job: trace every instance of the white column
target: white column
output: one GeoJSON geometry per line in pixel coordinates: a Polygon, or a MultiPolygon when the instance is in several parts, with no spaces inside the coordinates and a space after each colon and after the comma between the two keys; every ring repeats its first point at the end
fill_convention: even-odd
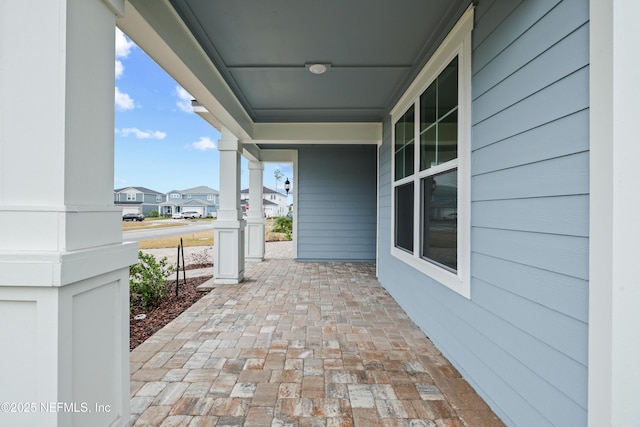
{"type": "Polygon", "coordinates": [[[114,129],[114,42],[115,14],[124,10],[124,2],[116,0],[30,0],[0,2],[0,376],[0,402],[16,403],[20,413],[0,412],[0,424],[13,426],[126,425],[129,417],[129,341],[128,266],[136,261],[137,245],[122,243],[121,209],[114,207],[113,195],[114,129]]]}
{"type": "Polygon", "coordinates": [[[244,235],[245,221],[241,219],[240,198],[240,163],[242,144],[231,132],[223,127],[221,139],[217,142],[220,153],[220,206],[217,219],[213,224],[214,232],[214,284],[238,284],[244,279],[244,235]]]}
{"type": "Polygon", "coordinates": [[[640,181],[639,159],[640,111],[640,55],[637,44],[640,34],[637,18],[640,14],[640,3],[636,1],[591,0],[590,5],[590,151],[590,217],[589,352],[589,426],[640,426],[640,371],[637,364],[640,359],[640,336],[637,329],[640,324],[640,282],[637,269],[640,234],[638,185],[640,181]]]}
{"type": "Polygon", "coordinates": [[[264,166],[262,162],[258,161],[250,161],[248,166],[250,174],[249,197],[249,210],[247,215],[246,244],[246,259],[249,261],[260,261],[264,260],[265,248],[265,220],[263,212],[263,176],[264,166]]]}

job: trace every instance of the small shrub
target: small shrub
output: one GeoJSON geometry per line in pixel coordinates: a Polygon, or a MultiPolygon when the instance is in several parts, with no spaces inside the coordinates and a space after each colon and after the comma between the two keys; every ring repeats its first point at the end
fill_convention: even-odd
{"type": "Polygon", "coordinates": [[[159,217],[159,214],[157,210],[152,210],[152,212],[151,210],[147,216],[150,217],[156,218],[159,217]]]}
{"type": "Polygon", "coordinates": [[[288,240],[291,240],[292,230],[292,219],[287,217],[276,217],[272,231],[275,233],[285,233],[288,240]]]}
{"type": "Polygon", "coordinates": [[[202,250],[197,252],[193,252],[190,256],[191,264],[203,265],[212,264],[212,260],[209,256],[208,251],[205,249],[202,250]]]}
{"type": "Polygon", "coordinates": [[[156,306],[164,299],[168,297],[169,290],[166,283],[169,276],[174,270],[173,266],[167,264],[167,260],[165,256],[158,261],[153,255],[144,253],[139,251],[138,256],[139,262],[130,267],[130,305],[138,305],[144,308],[156,306]]]}

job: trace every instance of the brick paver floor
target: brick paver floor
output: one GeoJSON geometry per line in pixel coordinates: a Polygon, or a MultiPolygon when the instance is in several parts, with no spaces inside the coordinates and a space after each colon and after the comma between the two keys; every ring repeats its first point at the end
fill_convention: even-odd
{"type": "Polygon", "coordinates": [[[245,281],[240,285],[220,285],[131,353],[131,426],[344,427],[475,427],[503,425],[486,404],[415,325],[375,278],[375,265],[367,263],[299,263],[287,258],[287,244],[267,244],[267,261],[247,264],[245,281]]]}

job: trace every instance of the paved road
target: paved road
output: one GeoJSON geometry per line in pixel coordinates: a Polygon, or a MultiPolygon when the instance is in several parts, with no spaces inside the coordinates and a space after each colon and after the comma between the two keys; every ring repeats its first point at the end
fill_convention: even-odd
{"type": "Polygon", "coordinates": [[[197,222],[189,222],[185,221],[188,225],[181,227],[175,227],[161,228],[149,230],[145,230],[123,231],[123,241],[140,241],[163,237],[179,235],[212,230],[212,223],[208,222],[207,223],[197,222]]]}

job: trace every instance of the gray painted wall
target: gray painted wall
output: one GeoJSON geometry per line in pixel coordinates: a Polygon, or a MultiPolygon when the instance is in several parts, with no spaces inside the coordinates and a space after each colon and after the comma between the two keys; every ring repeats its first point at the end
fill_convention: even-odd
{"type": "Polygon", "coordinates": [[[384,122],[383,144],[380,150],[379,280],[509,426],[583,426],[587,424],[588,248],[589,139],[588,125],[589,53],[588,0],[542,1],[487,0],[478,2],[473,37],[472,173],[471,300],[465,299],[391,256],[391,120],[384,122]]]}
{"type": "Polygon", "coordinates": [[[298,210],[298,260],[312,261],[326,260],[374,261],[376,254],[376,146],[320,146],[298,148],[298,200],[296,201],[298,210]]]}

